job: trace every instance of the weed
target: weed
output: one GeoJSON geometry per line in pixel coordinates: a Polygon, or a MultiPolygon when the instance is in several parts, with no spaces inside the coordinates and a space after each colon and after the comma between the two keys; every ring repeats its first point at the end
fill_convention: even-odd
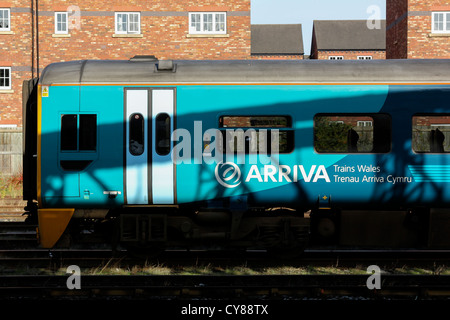
{"type": "Polygon", "coordinates": [[[22,195],[23,178],[23,174],[17,174],[12,176],[2,175],[0,177],[0,198],[20,198],[22,195]]]}

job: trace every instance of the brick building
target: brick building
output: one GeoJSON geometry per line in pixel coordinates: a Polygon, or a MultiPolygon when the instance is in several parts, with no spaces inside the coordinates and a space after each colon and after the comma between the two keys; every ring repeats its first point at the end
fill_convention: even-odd
{"type": "Polygon", "coordinates": [[[386,13],[387,24],[386,35],[387,51],[386,55],[388,59],[403,59],[440,58],[450,59],[450,0],[386,0],[386,13]]]}
{"type": "Polygon", "coordinates": [[[153,55],[160,59],[200,60],[205,59],[227,60],[232,59],[249,59],[251,42],[250,11],[250,0],[206,0],[201,2],[190,0],[169,1],[161,0],[150,1],[132,0],[125,2],[116,0],[106,1],[81,0],[75,3],[65,0],[46,0],[36,1],[14,0],[0,0],[0,125],[21,126],[22,81],[38,75],[46,65],[55,62],[83,59],[128,59],[136,55],[153,55]]]}
{"type": "Polygon", "coordinates": [[[313,24],[313,32],[310,59],[348,60],[364,59],[385,59],[386,50],[385,31],[386,22],[383,20],[378,21],[372,25],[366,20],[315,20],[313,24]]]}
{"type": "Polygon", "coordinates": [[[21,0],[9,1],[0,1],[0,124],[4,127],[15,126],[19,125],[22,111],[22,80],[33,77],[33,48],[32,43],[33,33],[30,1],[21,0]]]}
{"type": "MultiPolygon", "coordinates": [[[[250,0],[207,0],[200,2],[191,0],[155,1],[130,0],[125,3],[118,0],[105,1],[81,0],[75,4],[67,0],[0,0],[0,127],[21,126],[22,81],[37,76],[48,63],[80,59],[128,59],[136,55],[154,55],[160,59],[224,59],[303,59],[303,47],[301,25],[250,25],[250,0]]],[[[367,20],[333,21],[314,21],[311,59],[372,59],[397,58],[450,58],[450,0],[387,0],[387,21],[380,21],[380,27],[368,28],[367,20]]]]}

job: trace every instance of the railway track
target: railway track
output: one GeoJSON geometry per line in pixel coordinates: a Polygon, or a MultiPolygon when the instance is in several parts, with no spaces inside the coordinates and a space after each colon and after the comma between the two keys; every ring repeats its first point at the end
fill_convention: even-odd
{"type": "MultiPolygon", "coordinates": [[[[199,250],[168,250],[156,258],[131,257],[125,249],[113,250],[109,249],[79,250],[54,249],[50,250],[39,249],[36,240],[36,226],[16,220],[0,223],[0,264],[4,275],[0,275],[0,300],[8,301],[11,306],[28,300],[46,302],[52,307],[54,301],[77,301],[91,304],[106,302],[109,308],[116,302],[140,303],[148,309],[150,303],[152,308],[175,318],[188,308],[192,312],[206,306],[216,309],[216,316],[232,311],[231,306],[247,311],[256,306],[264,306],[268,313],[265,318],[277,318],[288,311],[299,314],[313,305],[315,311],[321,308],[320,302],[340,303],[332,308],[345,308],[349,303],[372,302],[414,302],[415,307],[426,302],[446,303],[450,302],[450,275],[439,275],[440,266],[450,266],[450,251],[440,250],[359,250],[324,247],[307,249],[301,258],[286,260],[274,259],[265,251],[230,252],[199,250]],[[221,274],[194,276],[179,275],[171,276],[152,275],[136,276],[111,276],[81,275],[81,289],[71,289],[67,288],[68,275],[14,275],[19,265],[31,269],[40,267],[49,272],[75,264],[83,269],[115,265],[125,268],[148,264],[159,264],[171,268],[193,265],[208,265],[212,269],[220,270],[221,266],[238,267],[244,265],[253,269],[281,266],[305,267],[330,265],[340,268],[355,266],[379,265],[382,269],[400,266],[426,266],[435,271],[432,275],[393,274],[381,273],[381,289],[368,289],[367,282],[369,275],[344,275],[340,274],[312,275],[284,275],[232,276],[221,274]]],[[[409,303],[405,308],[411,309],[409,303]]]]}
{"type": "Polygon", "coordinates": [[[295,276],[280,275],[262,276],[114,276],[98,276],[90,275],[80,276],[77,287],[72,275],[56,276],[39,275],[37,276],[0,276],[0,298],[13,300],[18,299],[37,298],[47,300],[60,300],[77,298],[94,300],[111,299],[180,300],[197,298],[205,300],[228,299],[245,299],[275,301],[279,300],[332,299],[369,299],[374,300],[383,299],[424,300],[428,299],[441,300],[450,300],[450,276],[382,275],[379,289],[372,289],[367,286],[368,275],[317,275],[295,276]]]}
{"type": "Polygon", "coordinates": [[[24,206],[25,208],[27,202],[20,199],[12,198],[4,198],[0,200],[0,222],[21,222],[27,217],[23,216],[24,210],[24,206]]]}
{"type": "Polygon", "coordinates": [[[0,249],[9,249],[14,248],[18,249],[23,248],[34,248],[38,246],[37,240],[37,236],[36,231],[37,225],[32,224],[28,224],[23,222],[12,221],[14,222],[0,222],[0,249]]]}
{"type": "MultiPolygon", "coordinates": [[[[244,263],[249,267],[256,269],[273,265],[304,266],[332,264],[339,265],[356,263],[366,265],[380,259],[385,252],[380,251],[372,252],[357,250],[360,257],[365,255],[367,259],[355,260],[350,251],[336,250],[308,250],[303,261],[271,262],[263,258],[264,252],[250,252],[237,258],[230,253],[218,257],[217,252],[200,251],[196,252],[171,251],[154,260],[137,260],[126,255],[125,251],[115,252],[115,257],[111,258],[113,252],[109,250],[86,251],[82,250],[17,250],[13,252],[2,249],[0,253],[0,264],[5,272],[10,258],[11,267],[19,262],[29,267],[40,265],[49,272],[76,264],[81,268],[78,288],[69,288],[73,274],[59,275],[0,275],[0,301],[7,302],[8,306],[23,305],[23,301],[38,301],[42,308],[53,307],[55,302],[71,302],[67,306],[73,310],[74,302],[96,307],[107,306],[109,311],[114,310],[120,312],[125,306],[134,310],[158,312],[176,319],[183,319],[183,311],[203,310],[207,307],[216,309],[215,316],[244,316],[239,314],[226,314],[235,307],[247,312],[256,306],[264,306],[268,313],[263,315],[268,319],[279,319],[281,315],[300,314],[308,310],[321,313],[342,311],[347,312],[356,306],[367,306],[372,314],[382,309],[373,310],[374,306],[396,303],[402,306],[402,315],[418,306],[433,307],[442,304],[447,305],[450,300],[450,276],[433,274],[425,275],[379,273],[379,288],[368,288],[369,274],[348,275],[344,274],[277,275],[228,275],[219,271],[212,275],[90,275],[84,273],[84,268],[95,266],[100,270],[103,266],[119,264],[125,269],[138,265],[149,265],[153,263],[180,268],[180,265],[209,265],[211,270],[221,270],[220,266],[240,266],[244,263]],[[331,253],[335,255],[328,261],[325,256],[331,253]],[[329,302],[333,308],[322,310],[329,302]]],[[[412,261],[414,255],[424,260],[419,263],[436,264],[436,259],[441,259],[439,263],[447,261],[442,252],[390,252],[398,257],[390,261],[383,260],[392,266],[412,261]]]]}
{"type": "Polygon", "coordinates": [[[264,268],[282,266],[286,265],[295,267],[322,266],[347,267],[377,265],[389,269],[399,266],[408,266],[425,267],[438,274],[442,266],[450,266],[450,250],[384,250],[370,249],[364,250],[351,248],[347,249],[330,247],[318,247],[307,249],[301,257],[294,259],[281,259],[275,258],[264,251],[244,251],[237,253],[233,251],[183,250],[168,250],[155,257],[142,256],[138,257],[131,255],[123,248],[113,250],[106,246],[97,246],[81,249],[55,249],[49,250],[39,249],[36,239],[36,225],[25,223],[17,220],[6,222],[0,220],[0,265],[13,268],[19,265],[25,265],[30,268],[50,268],[75,264],[85,268],[94,268],[106,263],[130,266],[151,263],[161,264],[167,267],[174,267],[190,265],[231,266],[229,267],[245,265],[252,268],[264,268]]]}
{"type": "MultiPolygon", "coordinates": [[[[440,265],[450,265],[450,250],[432,250],[402,249],[390,250],[369,248],[365,249],[330,247],[311,247],[305,251],[303,255],[295,259],[273,257],[264,251],[244,251],[236,253],[236,251],[186,250],[168,250],[157,256],[159,261],[163,261],[169,265],[199,263],[203,262],[228,263],[239,263],[243,262],[256,264],[262,263],[266,266],[275,265],[286,262],[301,265],[321,265],[350,266],[358,263],[387,265],[392,264],[413,263],[417,265],[426,265],[432,263],[440,265]]],[[[86,264],[100,262],[106,259],[122,259],[128,253],[123,247],[113,251],[109,246],[89,243],[80,246],[75,249],[59,249],[45,250],[39,249],[36,231],[37,225],[15,220],[6,222],[0,220],[0,263],[7,264],[17,262],[38,263],[45,264],[56,259],[71,261],[82,261],[86,264]]],[[[153,259],[152,257],[143,255],[133,261],[153,259]]]]}

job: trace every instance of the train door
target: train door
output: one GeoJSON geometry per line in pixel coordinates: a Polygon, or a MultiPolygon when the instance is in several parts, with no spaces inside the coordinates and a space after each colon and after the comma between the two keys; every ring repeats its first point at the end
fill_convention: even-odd
{"type": "Polygon", "coordinates": [[[125,153],[125,195],[127,204],[175,204],[175,183],[174,164],[171,158],[172,145],[171,140],[171,135],[174,129],[175,91],[171,88],[165,89],[130,88],[125,90],[125,121],[126,125],[125,144],[126,148],[125,153]]]}

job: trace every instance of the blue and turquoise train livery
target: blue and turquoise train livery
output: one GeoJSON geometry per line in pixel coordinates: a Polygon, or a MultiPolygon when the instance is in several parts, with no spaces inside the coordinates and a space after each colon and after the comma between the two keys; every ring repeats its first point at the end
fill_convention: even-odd
{"type": "Polygon", "coordinates": [[[131,59],[127,61],[76,61],[51,64],[43,71],[39,81],[27,82],[30,94],[24,102],[26,137],[24,160],[24,198],[29,201],[30,212],[38,217],[41,246],[51,248],[78,224],[113,225],[109,230],[118,230],[115,242],[145,247],[218,243],[228,246],[254,247],[278,250],[291,249],[301,251],[310,239],[343,239],[355,230],[355,222],[345,225],[349,218],[375,220],[379,217],[400,215],[406,221],[419,220],[416,239],[430,239],[429,220],[447,217],[450,206],[450,83],[450,64],[449,60],[323,61],[169,61],[131,59]]]}

